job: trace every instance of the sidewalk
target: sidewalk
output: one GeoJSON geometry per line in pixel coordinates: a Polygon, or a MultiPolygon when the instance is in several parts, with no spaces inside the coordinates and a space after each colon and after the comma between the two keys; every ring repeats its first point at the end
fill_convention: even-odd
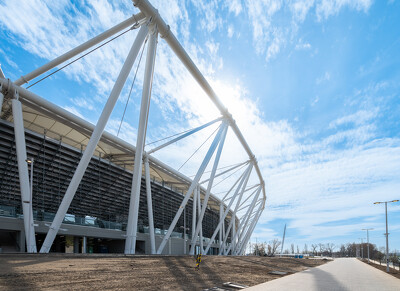
{"type": "Polygon", "coordinates": [[[340,258],[318,267],[313,268],[278,279],[245,289],[249,291],[272,290],[294,290],[298,291],[305,290],[309,291],[316,290],[381,290],[400,290],[400,280],[360,261],[354,258],[340,258]]]}

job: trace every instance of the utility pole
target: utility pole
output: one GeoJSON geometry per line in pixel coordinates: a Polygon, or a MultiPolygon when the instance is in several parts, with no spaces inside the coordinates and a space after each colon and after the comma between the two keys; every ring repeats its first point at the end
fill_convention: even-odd
{"type": "Polygon", "coordinates": [[[373,228],[366,228],[368,229],[363,229],[361,230],[366,230],[367,232],[367,241],[368,257],[368,264],[370,263],[370,259],[369,244],[369,230],[373,230],[373,228]]]}
{"type": "Polygon", "coordinates": [[[364,259],[363,254],[363,239],[365,238],[359,238],[361,241],[361,255],[362,261],[364,259]]]}
{"type": "Polygon", "coordinates": [[[386,223],[386,234],[385,232],[386,238],[386,262],[387,266],[386,271],[389,272],[389,257],[388,253],[389,249],[388,242],[388,234],[389,236],[388,230],[388,226],[387,209],[387,203],[398,202],[400,201],[398,200],[391,200],[393,201],[377,202],[373,203],[376,204],[380,204],[385,203],[385,207],[386,223]]]}

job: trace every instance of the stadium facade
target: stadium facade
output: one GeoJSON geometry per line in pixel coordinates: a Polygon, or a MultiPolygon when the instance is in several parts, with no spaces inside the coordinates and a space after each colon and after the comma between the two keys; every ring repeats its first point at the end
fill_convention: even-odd
{"type": "Polygon", "coordinates": [[[188,254],[201,253],[226,255],[231,254],[238,255],[243,254],[252,232],[264,208],[266,199],[264,182],[255,158],[231,115],[220,101],[206,80],[171,32],[154,7],[147,1],[133,1],[141,12],[30,73],[13,82],[0,71],[0,247],[2,252],[83,252],[141,254],[188,254]],[[130,27],[139,31],[97,124],[93,125],[22,87],[26,83],[109,38],[120,31],[130,27]],[[158,34],[164,39],[218,108],[222,115],[213,121],[175,138],[149,151],[144,150],[146,130],[158,34]],[[146,36],[148,40],[147,55],[137,142],[134,146],[103,130],[146,36]],[[194,178],[189,178],[152,156],[154,152],[213,124],[219,124],[219,128],[209,149],[194,178]],[[219,171],[218,164],[228,129],[232,130],[248,155],[248,160],[240,162],[227,170],[219,171]],[[243,171],[222,198],[211,193],[214,180],[235,170],[243,171]],[[211,173],[206,181],[200,181],[208,164],[212,165],[211,173]],[[247,184],[253,172],[259,182],[251,186],[247,184]]]}

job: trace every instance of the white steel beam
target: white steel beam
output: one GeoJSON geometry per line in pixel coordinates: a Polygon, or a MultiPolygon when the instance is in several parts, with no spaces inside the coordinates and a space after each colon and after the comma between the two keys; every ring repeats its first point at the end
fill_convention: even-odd
{"type": "MultiPolygon", "coordinates": [[[[259,184],[255,184],[257,185],[254,185],[246,189],[244,192],[245,193],[252,190],[253,189],[261,185],[259,184]]],[[[223,200],[224,201],[231,199],[233,197],[230,197],[226,198],[227,195],[226,194],[223,200]]],[[[243,202],[242,204],[239,206],[242,206],[243,202]]]]}
{"type": "MultiPolygon", "coordinates": [[[[248,174],[243,184],[242,189],[240,193],[236,204],[235,209],[232,215],[230,223],[227,230],[226,231],[224,243],[225,245],[226,241],[226,240],[231,229],[236,218],[236,215],[238,207],[240,204],[243,194],[244,193],[247,186],[248,181],[250,177],[251,172],[253,165],[253,163],[250,163],[249,169],[250,169],[248,174]]],[[[232,245],[233,241],[231,238],[231,243],[232,245]]],[[[228,253],[224,252],[225,255],[228,255],[226,254],[228,253]]],[[[222,254],[221,251],[220,254],[222,254]]]]}
{"type": "MultiPolygon", "coordinates": [[[[238,183],[243,180],[241,179],[246,175],[248,167],[240,176],[235,182],[232,186],[227,192],[223,198],[222,197],[221,202],[228,200],[230,200],[230,198],[228,199],[226,199],[227,197],[235,187],[237,183],[238,183]]],[[[237,187],[236,190],[234,194],[233,194],[231,198],[236,195],[238,190],[237,191],[237,187]]]]}
{"type": "MultiPolygon", "coordinates": [[[[252,164],[251,163],[240,177],[238,181],[240,181],[239,184],[236,189],[234,196],[230,201],[223,215],[222,220],[220,220],[207,246],[205,250],[205,253],[207,253],[210,247],[212,242],[215,238],[217,234],[221,229],[224,231],[223,236],[223,247],[226,243],[226,235],[224,227],[224,222],[236,197],[245,181],[248,177],[250,175],[251,171],[252,164]]],[[[233,213],[232,216],[233,218],[233,213]]]]}
{"type": "MultiPolygon", "coordinates": [[[[229,249],[231,248],[231,247],[235,248],[236,244],[236,219],[231,220],[233,221],[232,229],[231,240],[231,244],[229,245],[229,249]]],[[[229,254],[229,250],[228,251],[225,252],[226,256],[227,255],[229,254]]],[[[235,219],[236,215],[236,213],[234,217],[235,219]]]]}
{"type": "Polygon", "coordinates": [[[1,68],[1,64],[0,67],[0,78],[6,79],[5,78],[5,76],[1,68]]]}
{"type": "MultiPolygon", "coordinates": [[[[200,220],[201,210],[204,206],[205,205],[203,201],[203,203],[201,203],[201,195],[200,188],[198,185],[197,190],[197,198],[198,202],[197,213],[198,214],[197,223],[200,222],[201,222],[200,226],[199,239],[200,254],[204,254],[203,239],[203,235],[202,222],[200,220]]],[[[194,249],[194,246],[191,247],[194,249]]],[[[196,234],[195,238],[197,236],[196,234]]]]}
{"type": "MultiPolygon", "coordinates": [[[[242,231],[247,225],[252,212],[259,197],[260,192],[261,194],[262,187],[259,187],[259,188],[255,194],[252,202],[251,205],[247,211],[239,225],[238,230],[235,235],[234,241],[235,240],[236,242],[236,237],[239,245],[243,237],[243,233],[242,231]]],[[[236,246],[232,246],[232,253],[234,253],[235,247],[236,246]]],[[[231,248],[231,246],[229,246],[227,253],[231,248]]]]}
{"type": "Polygon", "coordinates": [[[247,153],[251,161],[252,160],[261,184],[263,185],[264,202],[266,199],[265,188],[263,178],[254,155],[251,150],[232,116],[219,99],[216,93],[197,67],[179,42],[171,31],[169,26],[163,20],[156,9],[152,6],[148,0],[132,0],[135,6],[139,8],[147,17],[152,17],[157,25],[159,31],[162,37],[168,44],[201,87],[216,106],[224,117],[228,118],[231,127],[237,137],[247,153]]]}
{"type": "MultiPolygon", "coordinates": [[[[16,99],[12,99],[12,108],[14,124],[16,150],[18,165],[20,187],[21,195],[25,235],[26,238],[27,250],[28,253],[36,253],[37,251],[34,231],[32,207],[30,189],[30,184],[28,174],[27,158],[24,127],[21,102],[16,99]]],[[[14,97],[18,98],[18,94],[16,91],[16,96],[14,97]]]]}
{"type": "Polygon", "coordinates": [[[192,241],[195,237],[195,234],[194,236],[196,224],[197,211],[196,207],[197,209],[197,187],[193,192],[193,201],[192,224],[192,241]]]}
{"type": "Polygon", "coordinates": [[[222,133],[225,128],[221,127],[215,137],[201,165],[186,194],[172,222],[157,251],[157,254],[161,254],[172,232],[175,227],[178,220],[189,199],[191,194],[197,185],[198,185],[199,181],[205,170],[221,138],[222,133]]]}
{"type": "Polygon", "coordinates": [[[47,234],[47,235],[40,251],[42,253],[47,253],[50,249],[56,235],[66,214],[72,200],[90,161],[111,113],[129,74],[135,60],[147,34],[148,30],[147,26],[143,25],[140,29],[126,60],[115,83],[105,106],[98,121],[80,161],[66,192],[59,208],[47,234]]]}
{"type": "Polygon", "coordinates": [[[151,254],[155,254],[156,252],[155,243],[154,222],[153,217],[152,196],[151,187],[150,172],[148,156],[146,155],[144,160],[145,168],[146,191],[147,197],[148,216],[149,224],[150,243],[151,247],[151,254]]]}
{"type": "Polygon", "coordinates": [[[244,240],[244,245],[243,243],[242,249],[244,249],[248,242],[258,221],[262,213],[264,208],[263,207],[263,200],[262,202],[257,209],[257,211],[253,219],[252,220],[250,225],[248,229],[244,240]]]}
{"type": "Polygon", "coordinates": [[[91,39],[62,55],[40,67],[29,73],[24,76],[22,76],[13,83],[19,85],[24,84],[46,72],[77,55],[103,41],[111,36],[132,25],[137,24],[143,21],[145,17],[143,13],[139,13],[134,15],[126,20],[91,39]]]}
{"type": "Polygon", "coordinates": [[[258,212],[254,219],[253,220],[251,225],[248,230],[246,235],[246,239],[245,239],[243,244],[240,253],[243,253],[244,249],[248,242],[254,229],[257,222],[262,213],[263,208],[263,204],[261,204],[258,210],[258,212]]]}
{"type": "Polygon", "coordinates": [[[136,149],[134,165],[129,211],[126,236],[125,249],[125,254],[135,254],[137,230],[139,206],[142,171],[142,157],[144,149],[146,134],[150,102],[153,77],[156,53],[158,33],[155,26],[152,26],[147,51],[147,57],[146,61],[143,85],[139,125],[137,136],[136,149]]]}
{"type": "Polygon", "coordinates": [[[186,133],[181,135],[176,138],[169,141],[149,151],[147,151],[148,156],[149,155],[167,146],[180,140],[197,132],[223,119],[223,117],[220,117],[210,122],[196,128],[186,133]]]}
{"type": "MultiPolygon", "coordinates": [[[[249,221],[253,221],[252,220],[256,215],[258,208],[260,204],[261,203],[263,202],[262,199],[258,201],[257,201],[256,205],[253,210],[249,216],[249,221]],[[254,209],[257,209],[255,212],[254,209]]],[[[240,235],[239,233],[240,236],[242,232],[246,233],[246,232],[249,227],[251,223],[249,223],[243,227],[240,231],[240,235]]]]}
{"type": "MultiPolygon", "coordinates": [[[[224,208],[223,203],[220,203],[219,212],[219,221],[222,221],[224,221],[223,217],[224,208]]],[[[222,248],[223,232],[222,228],[220,228],[219,233],[219,249],[221,249],[222,248]]],[[[224,226],[224,222],[223,222],[223,224],[224,226]]]]}
{"type": "MultiPolygon", "coordinates": [[[[199,215],[195,232],[195,237],[197,236],[200,230],[204,216],[205,212],[211,192],[211,189],[213,185],[213,183],[218,166],[224,143],[228,128],[228,124],[225,120],[222,125],[223,130],[224,130],[220,141],[212,170],[209,181],[205,196],[202,204],[201,211],[199,215]]],[[[193,255],[194,253],[194,241],[192,241],[192,247],[189,254],[193,255]]]]}
{"type": "MultiPolygon", "coordinates": [[[[243,166],[249,162],[250,161],[246,161],[242,163],[241,163],[230,168],[229,169],[222,172],[214,176],[216,177],[213,178],[216,178],[229,172],[242,166],[243,166]]],[[[209,181],[210,179],[209,177],[208,179],[201,181],[200,184],[203,184],[209,181]]]]}
{"type": "MultiPolygon", "coordinates": [[[[252,197],[255,192],[256,194],[256,190],[257,192],[259,188],[258,188],[254,191],[253,192],[253,193],[248,196],[240,205],[239,207],[242,207],[251,197],[251,195],[252,197]]],[[[256,185],[254,185],[254,186],[247,189],[246,188],[245,194],[248,191],[257,187],[259,187],[262,185],[258,184],[256,185]]],[[[244,207],[238,210],[239,211],[247,207],[247,206],[244,207]]]]}

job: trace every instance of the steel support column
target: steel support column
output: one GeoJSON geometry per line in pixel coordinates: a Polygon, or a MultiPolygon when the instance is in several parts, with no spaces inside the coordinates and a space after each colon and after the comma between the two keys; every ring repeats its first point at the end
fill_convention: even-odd
{"type": "MultiPolygon", "coordinates": [[[[244,193],[247,186],[248,181],[250,177],[252,168],[253,168],[253,163],[250,163],[249,168],[249,173],[248,173],[244,183],[243,184],[242,189],[239,195],[238,200],[236,204],[235,209],[232,215],[230,224],[229,225],[227,230],[226,231],[224,243],[225,244],[229,233],[233,225],[234,221],[236,217],[237,210],[240,204],[243,194],[244,193]]],[[[224,252],[225,255],[228,255],[226,254],[228,253],[224,252]]],[[[231,246],[232,244],[232,239],[231,241],[231,246]]],[[[235,197],[231,198],[234,199],[234,198],[235,197]]]]}
{"type": "MultiPolygon", "coordinates": [[[[219,209],[219,221],[223,221],[223,217],[224,207],[222,201],[221,201],[219,209]]],[[[221,228],[219,231],[219,251],[222,247],[222,242],[223,238],[222,236],[223,232],[221,228]]]]}
{"type": "MultiPolygon", "coordinates": [[[[195,237],[197,236],[200,231],[206,208],[211,193],[211,189],[213,185],[214,179],[218,166],[224,143],[228,128],[228,124],[225,120],[222,125],[223,130],[224,130],[219,144],[211,174],[209,180],[206,192],[201,209],[197,223],[196,229],[195,232],[195,237]]],[[[193,255],[194,253],[194,249],[193,245],[194,241],[192,241],[192,247],[189,254],[193,255]]]]}
{"type": "MultiPolygon", "coordinates": [[[[24,226],[27,248],[27,253],[36,253],[37,251],[34,231],[33,220],[33,216],[31,199],[30,190],[30,184],[28,174],[27,158],[23,118],[21,102],[16,99],[12,99],[12,108],[14,124],[16,150],[18,165],[20,187],[22,204],[23,215],[24,219],[24,226]]],[[[18,98],[18,92],[15,97],[18,98]]]]}
{"type": "MultiPolygon", "coordinates": [[[[234,201],[244,182],[250,174],[251,170],[251,165],[249,165],[247,169],[245,171],[240,177],[238,181],[239,181],[239,184],[236,189],[235,193],[229,203],[223,215],[223,219],[219,221],[219,223],[214,231],[214,232],[205,250],[206,254],[207,253],[211,245],[211,243],[215,238],[218,232],[222,229],[224,230],[224,222],[234,201]]],[[[224,248],[226,241],[226,239],[227,239],[225,231],[224,231],[223,236],[223,240],[222,244],[224,248]]],[[[221,253],[221,249],[219,253],[220,255],[221,253]]],[[[231,188],[230,192],[233,188],[231,188]]]]}
{"type": "Polygon", "coordinates": [[[195,239],[195,236],[194,234],[195,232],[197,212],[197,187],[196,190],[193,191],[193,202],[192,219],[192,240],[193,242],[193,238],[196,242],[197,238],[195,239]]]}
{"type": "Polygon", "coordinates": [[[235,220],[236,215],[235,214],[233,221],[232,230],[231,239],[231,243],[229,247],[228,251],[226,251],[226,255],[230,254],[229,253],[229,249],[231,249],[233,245],[233,249],[235,247],[236,243],[236,218],[235,220]]]}
{"type": "Polygon", "coordinates": [[[241,253],[245,250],[244,249],[248,242],[254,229],[257,222],[262,213],[263,207],[261,206],[263,206],[261,203],[257,213],[252,222],[251,225],[248,230],[246,234],[244,244],[243,243],[241,253]]]}
{"type": "MultiPolygon", "coordinates": [[[[244,216],[243,215],[243,219],[240,224],[238,228],[238,232],[236,233],[238,244],[238,248],[240,248],[241,242],[243,238],[244,229],[245,229],[247,225],[255,206],[261,192],[262,188],[260,186],[255,194],[252,202],[251,205],[244,216]]],[[[236,249],[236,245],[232,247],[232,252],[234,253],[236,249]]],[[[228,251],[229,253],[229,248],[228,251]]]]}
{"type": "Polygon", "coordinates": [[[145,168],[146,189],[147,199],[148,214],[149,226],[150,241],[151,249],[151,254],[156,254],[155,243],[154,223],[153,216],[152,198],[151,185],[150,174],[149,161],[147,155],[146,155],[144,160],[145,168]]]}
{"type": "Polygon", "coordinates": [[[51,225],[44,242],[40,251],[42,253],[47,253],[50,249],[56,235],[59,229],[67,211],[78,187],[99,141],[116,102],[125,83],[135,60],[147,34],[148,29],[147,26],[142,26],[139,31],[126,60],[115,83],[110,95],[93,132],[76,170],[65,194],[55,217],[51,225]]]}
{"type": "Polygon", "coordinates": [[[142,172],[142,159],[145,142],[149,110],[152,84],[157,44],[158,33],[155,26],[152,26],[147,51],[147,55],[143,85],[141,105],[137,138],[132,184],[127,229],[125,247],[125,254],[135,254],[137,230],[138,215],[140,196],[140,191],[142,172]]]}
{"type": "MultiPolygon", "coordinates": [[[[256,206],[256,204],[255,202],[255,204],[250,206],[250,205],[239,226],[236,234],[237,238],[237,245],[232,250],[233,253],[237,253],[235,252],[240,249],[243,241],[243,236],[246,232],[249,226],[249,220],[255,217],[254,209],[256,206]]],[[[256,203],[256,201],[257,201],[258,197],[254,197],[256,203]]],[[[257,192],[256,196],[260,195],[259,194],[258,189],[257,192]]]]}
{"type": "MultiPolygon", "coordinates": [[[[204,206],[204,201],[202,205],[201,200],[201,195],[200,186],[198,186],[197,189],[197,198],[198,202],[197,213],[198,215],[197,226],[200,221],[201,223],[200,218],[201,210],[204,206]]],[[[204,254],[203,237],[203,233],[202,222],[200,225],[199,238],[200,254],[204,254]]],[[[193,246],[192,248],[194,249],[193,246]]]]}
{"type": "Polygon", "coordinates": [[[86,253],[87,252],[86,248],[87,250],[87,237],[85,236],[83,236],[82,241],[82,253],[86,253]]]}
{"type": "Polygon", "coordinates": [[[215,137],[202,163],[197,172],[195,177],[192,182],[180,206],[178,211],[175,216],[172,222],[157,251],[157,254],[161,254],[162,251],[178,221],[181,214],[189,199],[191,194],[195,189],[198,185],[199,181],[205,170],[218,144],[221,138],[222,133],[225,128],[221,127],[215,137]]]}

